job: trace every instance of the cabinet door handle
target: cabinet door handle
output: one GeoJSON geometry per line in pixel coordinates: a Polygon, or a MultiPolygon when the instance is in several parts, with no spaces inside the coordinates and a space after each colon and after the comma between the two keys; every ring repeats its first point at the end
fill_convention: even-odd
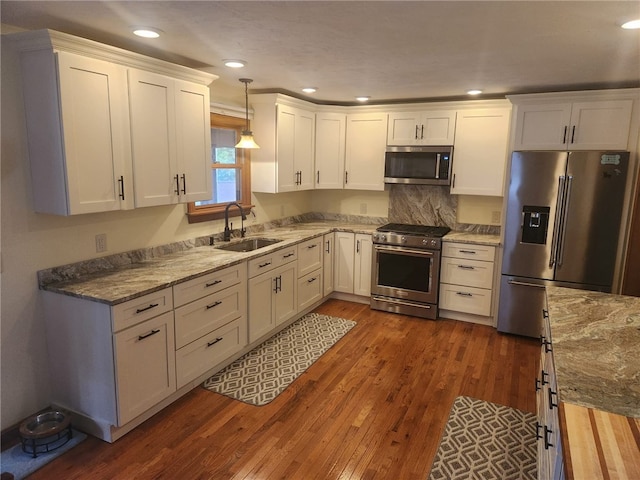
{"type": "Polygon", "coordinates": [[[538,392],[541,388],[541,384],[539,379],[537,378],[535,378],[535,392],[538,392]]]}
{"type": "Polygon", "coordinates": [[[259,268],[263,268],[267,266],[271,265],[271,262],[264,262],[266,263],[260,264],[258,266],[259,268]]]}
{"type": "Polygon", "coordinates": [[[223,340],[223,337],[217,337],[215,340],[207,343],[207,347],[210,347],[223,340]]]}
{"type": "Polygon", "coordinates": [[[566,126],[564,126],[563,140],[562,142],[564,145],[567,141],[567,131],[568,127],[566,126]]]}
{"type": "Polygon", "coordinates": [[[310,283],[308,284],[312,283],[317,280],[317,277],[314,277],[312,278],[308,280],[307,279],[307,283],[310,283]]]}
{"type": "Polygon", "coordinates": [[[345,185],[348,184],[348,171],[345,171],[345,185]]]}
{"type": "Polygon", "coordinates": [[[420,139],[423,139],[424,137],[424,125],[425,124],[421,125],[421,132],[420,139]]]}
{"type": "Polygon", "coordinates": [[[176,195],[179,195],[180,193],[179,176],[180,175],[176,174],[175,177],[176,188],[174,192],[175,192],[176,195]]]}
{"type": "Polygon", "coordinates": [[[575,133],[576,126],[574,124],[572,127],[571,142],[569,143],[573,144],[574,143],[575,133]]]}
{"type": "Polygon", "coordinates": [[[360,240],[357,240],[356,243],[356,253],[359,253],[360,251],[360,240]]]}
{"type": "Polygon", "coordinates": [[[467,265],[457,265],[458,268],[466,270],[475,270],[475,267],[467,265]]]}
{"type": "Polygon", "coordinates": [[[557,392],[554,392],[550,387],[548,390],[548,394],[549,406],[550,410],[553,410],[554,406],[556,409],[558,406],[558,404],[553,401],[553,396],[556,395],[557,397],[557,392]]]}
{"type": "Polygon", "coordinates": [[[536,439],[541,439],[543,438],[541,434],[540,436],[540,429],[542,429],[543,425],[541,425],[537,420],[536,423],[536,439]]]}
{"type": "Polygon", "coordinates": [[[330,242],[328,239],[326,243],[327,244],[326,251],[326,253],[330,253],[330,242]]]}
{"type": "Polygon", "coordinates": [[[320,182],[319,177],[320,179],[320,173],[318,169],[317,174],[317,179],[316,183],[319,184],[320,182]]]}
{"type": "Polygon", "coordinates": [[[547,310],[546,309],[542,309],[543,318],[545,319],[549,318],[549,315],[547,310]]]}
{"type": "Polygon", "coordinates": [[[140,309],[136,309],[136,314],[138,314],[159,306],[159,304],[155,303],[157,304],[151,304],[148,306],[140,309]]]}
{"type": "Polygon", "coordinates": [[[125,200],[125,194],[124,179],[121,175],[118,181],[118,182],[121,190],[119,195],[120,199],[125,200]]]}
{"type": "Polygon", "coordinates": [[[549,340],[548,341],[544,335],[540,335],[541,343],[545,350],[545,353],[548,353],[552,351],[551,344],[551,343],[549,340]]]}
{"type": "Polygon", "coordinates": [[[462,292],[458,291],[457,293],[456,291],[456,295],[467,297],[473,297],[473,294],[472,294],[468,292],[462,292]]]}
{"type": "Polygon", "coordinates": [[[550,376],[549,375],[548,373],[543,370],[541,370],[541,375],[542,379],[541,384],[544,385],[542,386],[550,384],[546,377],[550,376]]]}
{"type": "Polygon", "coordinates": [[[216,280],[210,283],[206,283],[205,286],[207,288],[214,286],[220,283],[222,283],[222,280],[216,280]]]}
{"type": "Polygon", "coordinates": [[[206,306],[206,308],[207,310],[215,307],[223,303],[221,302],[223,301],[217,301],[212,304],[206,306]]]}
{"type": "Polygon", "coordinates": [[[418,129],[419,125],[416,125],[415,130],[415,138],[413,139],[417,140],[418,138],[418,129]]]}
{"type": "Polygon", "coordinates": [[[155,329],[150,332],[144,335],[140,335],[138,336],[138,340],[141,341],[154,335],[160,332],[160,329],[155,329]]]}
{"type": "Polygon", "coordinates": [[[550,430],[545,424],[544,429],[544,437],[545,449],[548,450],[549,448],[554,446],[550,441],[550,435],[552,432],[551,428],[550,430]]]}
{"type": "Polygon", "coordinates": [[[183,184],[182,191],[183,194],[186,194],[186,175],[183,173],[181,177],[182,179],[183,184]]]}
{"type": "Polygon", "coordinates": [[[452,182],[452,187],[450,188],[455,188],[455,185],[456,175],[454,172],[452,182]]]}

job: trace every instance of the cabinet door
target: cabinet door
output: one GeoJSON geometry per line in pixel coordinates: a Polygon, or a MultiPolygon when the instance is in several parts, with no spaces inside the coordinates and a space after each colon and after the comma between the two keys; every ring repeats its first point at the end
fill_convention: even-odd
{"type": "Polygon", "coordinates": [[[510,109],[488,109],[459,112],[457,117],[453,164],[453,178],[451,190],[451,194],[502,196],[509,137],[510,109]]]}
{"type": "Polygon", "coordinates": [[[387,114],[353,114],[347,116],[346,158],[345,167],[345,188],[357,190],[384,190],[384,159],[386,147],[387,114]]]}
{"type": "Polygon", "coordinates": [[[175,90],[177,167],[180,188],[179,201],[184,203],[210,199],[212,195],[211,148],[211,139],[209,90],[207,86],[184,81],[176,81],[175,90]]]}
{"type": "Polygon", "coordinates": [[[275,279],[271,272],[269,272],[250,279],[248,283],[248,298],[250,299],[248,303],[249,317],[249,341],[250,343],[255,341],[275,328],[276,326],[274,318],[274,292],[276,285],[275,279]]]}
{"type": "Polygon", "coordinates": [[[326,296],[330,294],[334,291],[334,233],[324,234],[323,251],[323,277],[324,291],[323,295],[326,296]]]}
{"type": "Polygon", "coordinates": [[[114,335],[118,408],[118,426],[123,425],[157,404],[176,390],[174,327],[173,312],[168,312],[159,316],[120,332],[114,335]]]}
{"type": "Polygon", "coordinates": [[[174,81],[161,75],[130,69],[129,76],[134,183],[136,207],[161,205],[177,203],[180,190],[175,140],[176,127],[175,122],[174,81]]]}
{"type": "Polygon", "coordinates": [[[296,190],[298,177],[295,170],[295,151],[296,141],[295,136],[296,130],[295,126],[296,120],[296,109],[287,106],[277,105],[277,143],[276,147],[277,163],[277,175],[278,179],[277,192],[284,192],[296,190]]]}
{"type": "Polygon", "coordinates": [[[299,172],[297,190],[309,190],[314,188],[315,180],[314,158],[315,148],[315,114],[304,110],[296,109],[295,140],[295,146],[294,171],[299,172]]]}
{"type": "Polygon", "coordinates": [[[274,272],[274,277],[277,283],[277,291],[274,292],[274,314],[275,324],[279,325],[293,317],[297,312],[297,269],[295,261],[281,267],[274,272]]]}
{"type": "Polygon", "coordinates": [[[626,150],[628,145],[632,105],[632,100],[620,100],[618,101],[603,101],[577,102],[573,104],[571,119],[571,131],[568,137],[568,148],[576,150],[626,150]]]}
{"type": "Polygon", "coordinates": [[[335,251],[334,290],[338,292],[349,293],[353,293],[354,277],[355,236],[353,233],[345,232],[335,232],[335,251]]]}
{"type": "Polygon", "coordinates": [[[420,112],[403,112],[401,113],[390,113],[388,117],[387,145],[392,146],[403,146],[420,144],[420,112]]]}
{"type": "MultiPolygon", "coordinates": [[[[125,68],[117,65],[60,51],[57,55],[59,74],[59,87],[62,128],[56,132],[64,134],[64,164],[66,168],[66,185],[67,199],[60,199],[66,206],[53,213],[76,214],[108,211],[131,207],[132,177],[130,172],[131,158],[125,68]]],[[[34,182],[34,194],[36,211],[51,212],[50,195],[52,191],[50,177],[41,184],[34,182]]],[[[30,155],[37,159],[51,149],[50,145],[32,144],[30,138],[30,155]]],[[[34,178],[39,178],[39,173],[35,172],[34,178]]],[[[47,162],[52,158],[46,154],[47,162]]]]}
{"type": "Polygon", "coordinates": [[[529,105],[521,105],[517,107],[516,130],[514,146],[514,150],[565,150],[569,131],[569,127],[571,116],[571,103],[559,103],[557,104],[529,105]]]}
{"type": "Polygon", "coordinates": [[[342,114],[328,113],[317,113],[316,118],[315,161],[316,174],[315,185],[315,189],[342,189],[344,180],[345,147],[346,137],[346,115],[342,114]]]}
{"type": "Polygon", "coordinates": [[[356,246],[354,264],[354,276],[353,293],[359,295],[370,296],[371,292],[371,284],[372,240],[371,235],[365,234],[355,234],[355,240],[356,246]]]}
{"type": "Polygon", "coordinates": [[[434,111],[430,112],[426,112],[422,115],[419,136],[421,145],[453,145],[456,128],[456,111],[434,111]]]}

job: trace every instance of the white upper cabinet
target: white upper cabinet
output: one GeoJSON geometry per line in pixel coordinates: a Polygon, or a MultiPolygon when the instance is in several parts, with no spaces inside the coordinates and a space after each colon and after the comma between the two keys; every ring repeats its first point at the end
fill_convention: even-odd
{"type": "Polygon", "coordinates": [[[384,190],[384,165],[386,145],[387,114],[382,113],[347,114],[345,175],[345,189],[364,190],[384,190]]]}
{"type": "Polygon", "coordinates": [[[208,84],[217,76],[204,73],[106,45],[50,30],[21,32],[6,37],[16,45],[21,57],[22,77],[35,212],[63,215],[91,213],[211,198],[210,155],[209,96],[208,84]]]}
{"type": "Polygon", "coordinates": [[[140,70],[129,69],[129,89],[131,109],[131,122],[135,199],[136,207],[142,207],[205,200],[211,197],[211,181],[210,160],[211,144],[209,118],[209,96],[207,87],[140,70]]]}
{"type": "Polygon", "coordinates": [[[126,69],[118,65],[65,52],[49,51],[25,51],[22,56],[23,89],[27,124],[34,207],[35,212],[68,215],[118,210],[133,207],[132,183],[126,69]]]}
{"type": "Polygon", "coordinates": [[[458,111],[453,159],[453,176],[451,190],[451,194],[473,195],[502,196],[506,162],[508,155],[509,133],[511,107],[493,108],[465,110],[458,111]]]}
{"type": "MultiPolygon", "coordinates": [[[[615,150],[613,149],[626,150],[628,146],[633,101],[629,99],[614,100],[572,101],[549,103],[530,103],[517,105],[517,109],[514,150],[615,150]]],[[[512,99],[515,104],[518,100],[517,96],[512,99]]]]}
{"type": "Polygon", "coordinates": [[[286,102],[286,97],[278,94],[267,94],[263,95],[252,95],[251,100],[254,111],[254,119],[252,125],[254,137],[261,149],[252,151],[252,190],[257,192],[274,193],[313,189],[315,180],[314,162],[315,144],[315,112],[286,102]]]}
{"type": "Polygon", "coordinates": [[[346,114],[333,113],[329,112],[316,113],[315,165],[316,170],[315,189],[342,189],[344,180],[345,156],[346,130],[346,114]]]}
{"type": "Polygon", "coordinates": [[[387,145],[394,146],[421,145],[453,145],[455,130],[456,110],[446,110],[443,111],[389,113],[387,137],[387,145]]]}

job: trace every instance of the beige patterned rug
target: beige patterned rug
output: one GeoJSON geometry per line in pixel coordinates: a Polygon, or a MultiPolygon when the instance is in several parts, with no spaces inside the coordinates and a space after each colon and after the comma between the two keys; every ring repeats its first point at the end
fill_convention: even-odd
{"type": "Polygon", "coordinates": [[[429,476],[429,480],[496,479],[503,480],[512,479],[535,480],[537,476],[535,415],[512,408],[468,397],[460,396],[455,399],[437,452],[429,476]]]}
{"type": "Polygon", "coordinates": [[[323,354],[343,337],[356,323],[350,320],[314,313],[309,313],[205,381],[203,387],[211,391],[254,405],[260,406],[269,403],[283,391],[301,374],[306,370],[323,354]]]}

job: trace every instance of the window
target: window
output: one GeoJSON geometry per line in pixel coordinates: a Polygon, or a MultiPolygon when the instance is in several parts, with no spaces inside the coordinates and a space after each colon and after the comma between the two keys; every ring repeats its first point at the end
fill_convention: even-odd
{"type": "MultiPolygon", "coordinates": [[[[208,200],[189,203],[187,213],[190,223],[194,223],[223,218],[226,206],[231,202],[237,202],[242,206],[246,215],[251,210],[250,175],[250,154],[248,150],[234,148],[240,137],[241,131],[245,129],[245,119],[211,113],[211,120],[211,167],[212,183],[213,187],[212,198],[208,200]]],[[[239,210],[234,208],[229,211],[231,216],[240,216],[239,210]]]]}

